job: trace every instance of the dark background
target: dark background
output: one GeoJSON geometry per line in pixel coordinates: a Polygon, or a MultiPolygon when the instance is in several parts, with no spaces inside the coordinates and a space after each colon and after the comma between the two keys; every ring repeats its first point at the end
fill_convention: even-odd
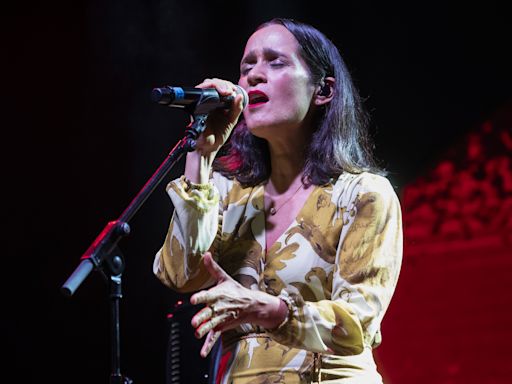
{"type": "MultiPolygon", "coordinates": [[[[372,116],[371,132],[375,139],[377,156],[383,161],[399,194],[403,187],[427,170],[446,150],[512,98],[510,24],[502,1],[454,5],[447,2],[405,3],[354,1],[325,2],[299,1],[260,1],[256,2],[115,0],[111,1],[24,2],[3,11],[2,35],[4,99],[4,141],[3,162],[7,236],[4,267],[5,327],[9,350],[15,350],[15,375],[23,382],[48,381],[54,383],[108,383],[110,370],[108,287],[97,273],[90,274],[72,298],[64,298],[59,289],[79,263],[80,256],[109,221],[118,217],[180,138],[188,118],[180,112],[153,104],[149,97],[151,88],[166,85],[193,86],[206,77],[219,77],[237,81],[239,62],[245,41],[256,25],[273,17],[291,17],[313,24],[331,38],[339,47],[372,116]]],[[[166,315],[180,297],[162,286],[152,274],[152,259],[163,240],[172,209],[163,185],[180,174],[182,167],[172,171],[130,223],[133,233],[121,242],[127,267],[123,277],[124,294],[121,311],[122,349],[122,371],[137,383],[164,383],[168,325],[166,315]]],[[[191,356],[188,364],[193,370],[201,361],[191,356]]]]}

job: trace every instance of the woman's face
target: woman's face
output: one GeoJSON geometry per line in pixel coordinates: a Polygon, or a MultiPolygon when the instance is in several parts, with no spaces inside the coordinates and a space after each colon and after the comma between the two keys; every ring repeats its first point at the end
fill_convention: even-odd
{"type": "Polygon", "coordinates": [[[239,83],[247,92],[249,96],[249,104],[244,110],[244,117],[249,130],[256,136],[270,140],[303,132],[308,129],[306,118],[311,107],[316,87],[311,83],[309,71],[304,61],[299,55],[299,45],[294,36],[284,27],[280,25],[271,25],[255,32],[247,42],[241,63],[241,71],[239,83]]]}

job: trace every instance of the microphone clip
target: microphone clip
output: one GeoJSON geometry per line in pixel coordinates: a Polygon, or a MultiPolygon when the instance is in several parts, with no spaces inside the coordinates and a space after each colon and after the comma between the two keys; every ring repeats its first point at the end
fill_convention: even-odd
{"type": "Polygon", "coordinates": [[[196,147],[196,139],[203,133],[206,128],[206,120],[209,114],[198,114],[200,115],[194,114],[196,115],[191,116],[191,120],[190,124],[186,127],[184,140],[183,141],[184,150],[188,152],[194,151],[196,147]]]}

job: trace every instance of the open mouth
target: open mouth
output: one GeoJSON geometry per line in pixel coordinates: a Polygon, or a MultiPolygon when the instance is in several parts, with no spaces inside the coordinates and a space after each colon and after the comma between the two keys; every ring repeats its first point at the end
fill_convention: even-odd
{"type": "Polygon", "coordinates": [[[249,103],[248,103],[250,107],[255,107],[261,105],[265,103],[269,100],[267,95],[264,92],[256,90],[255,91],[251,91],[248,93],[249,99],[249,103]]]}

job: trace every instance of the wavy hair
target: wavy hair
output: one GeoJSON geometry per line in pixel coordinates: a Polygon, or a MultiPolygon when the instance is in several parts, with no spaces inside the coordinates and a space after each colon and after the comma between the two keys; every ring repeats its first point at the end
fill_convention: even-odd
{"type": "MultiPolygon", "coordinates": [[[[322,33],[310,25],[292,19],[276,18],[259,25],[256,30],[275,24],[282,25],[290,31],[299,43],[301,57],[305,60],[310,72],[311,79],[315,85],[321,85],[326,76],[335,77],[333,98],[325,107],[320,108],[316,117],[317,127],[313,133],[311,142],[306,150],[306,157],[303,170],[303,184],[323,185],[340,176],[343,172],[358,173],[366,171],[383,175],[385,171],[378,167],[372,153],[373,148],[368,132],[368,116],[363,108],[361,99],[337,47],[322,33]]],[[[242,118],[214,162],[213,169],[230,178],[235,178],[244,187],[257,185],[269,178],[271,170],[269,150],[267,140],[252,135],[242,118]]]]}

